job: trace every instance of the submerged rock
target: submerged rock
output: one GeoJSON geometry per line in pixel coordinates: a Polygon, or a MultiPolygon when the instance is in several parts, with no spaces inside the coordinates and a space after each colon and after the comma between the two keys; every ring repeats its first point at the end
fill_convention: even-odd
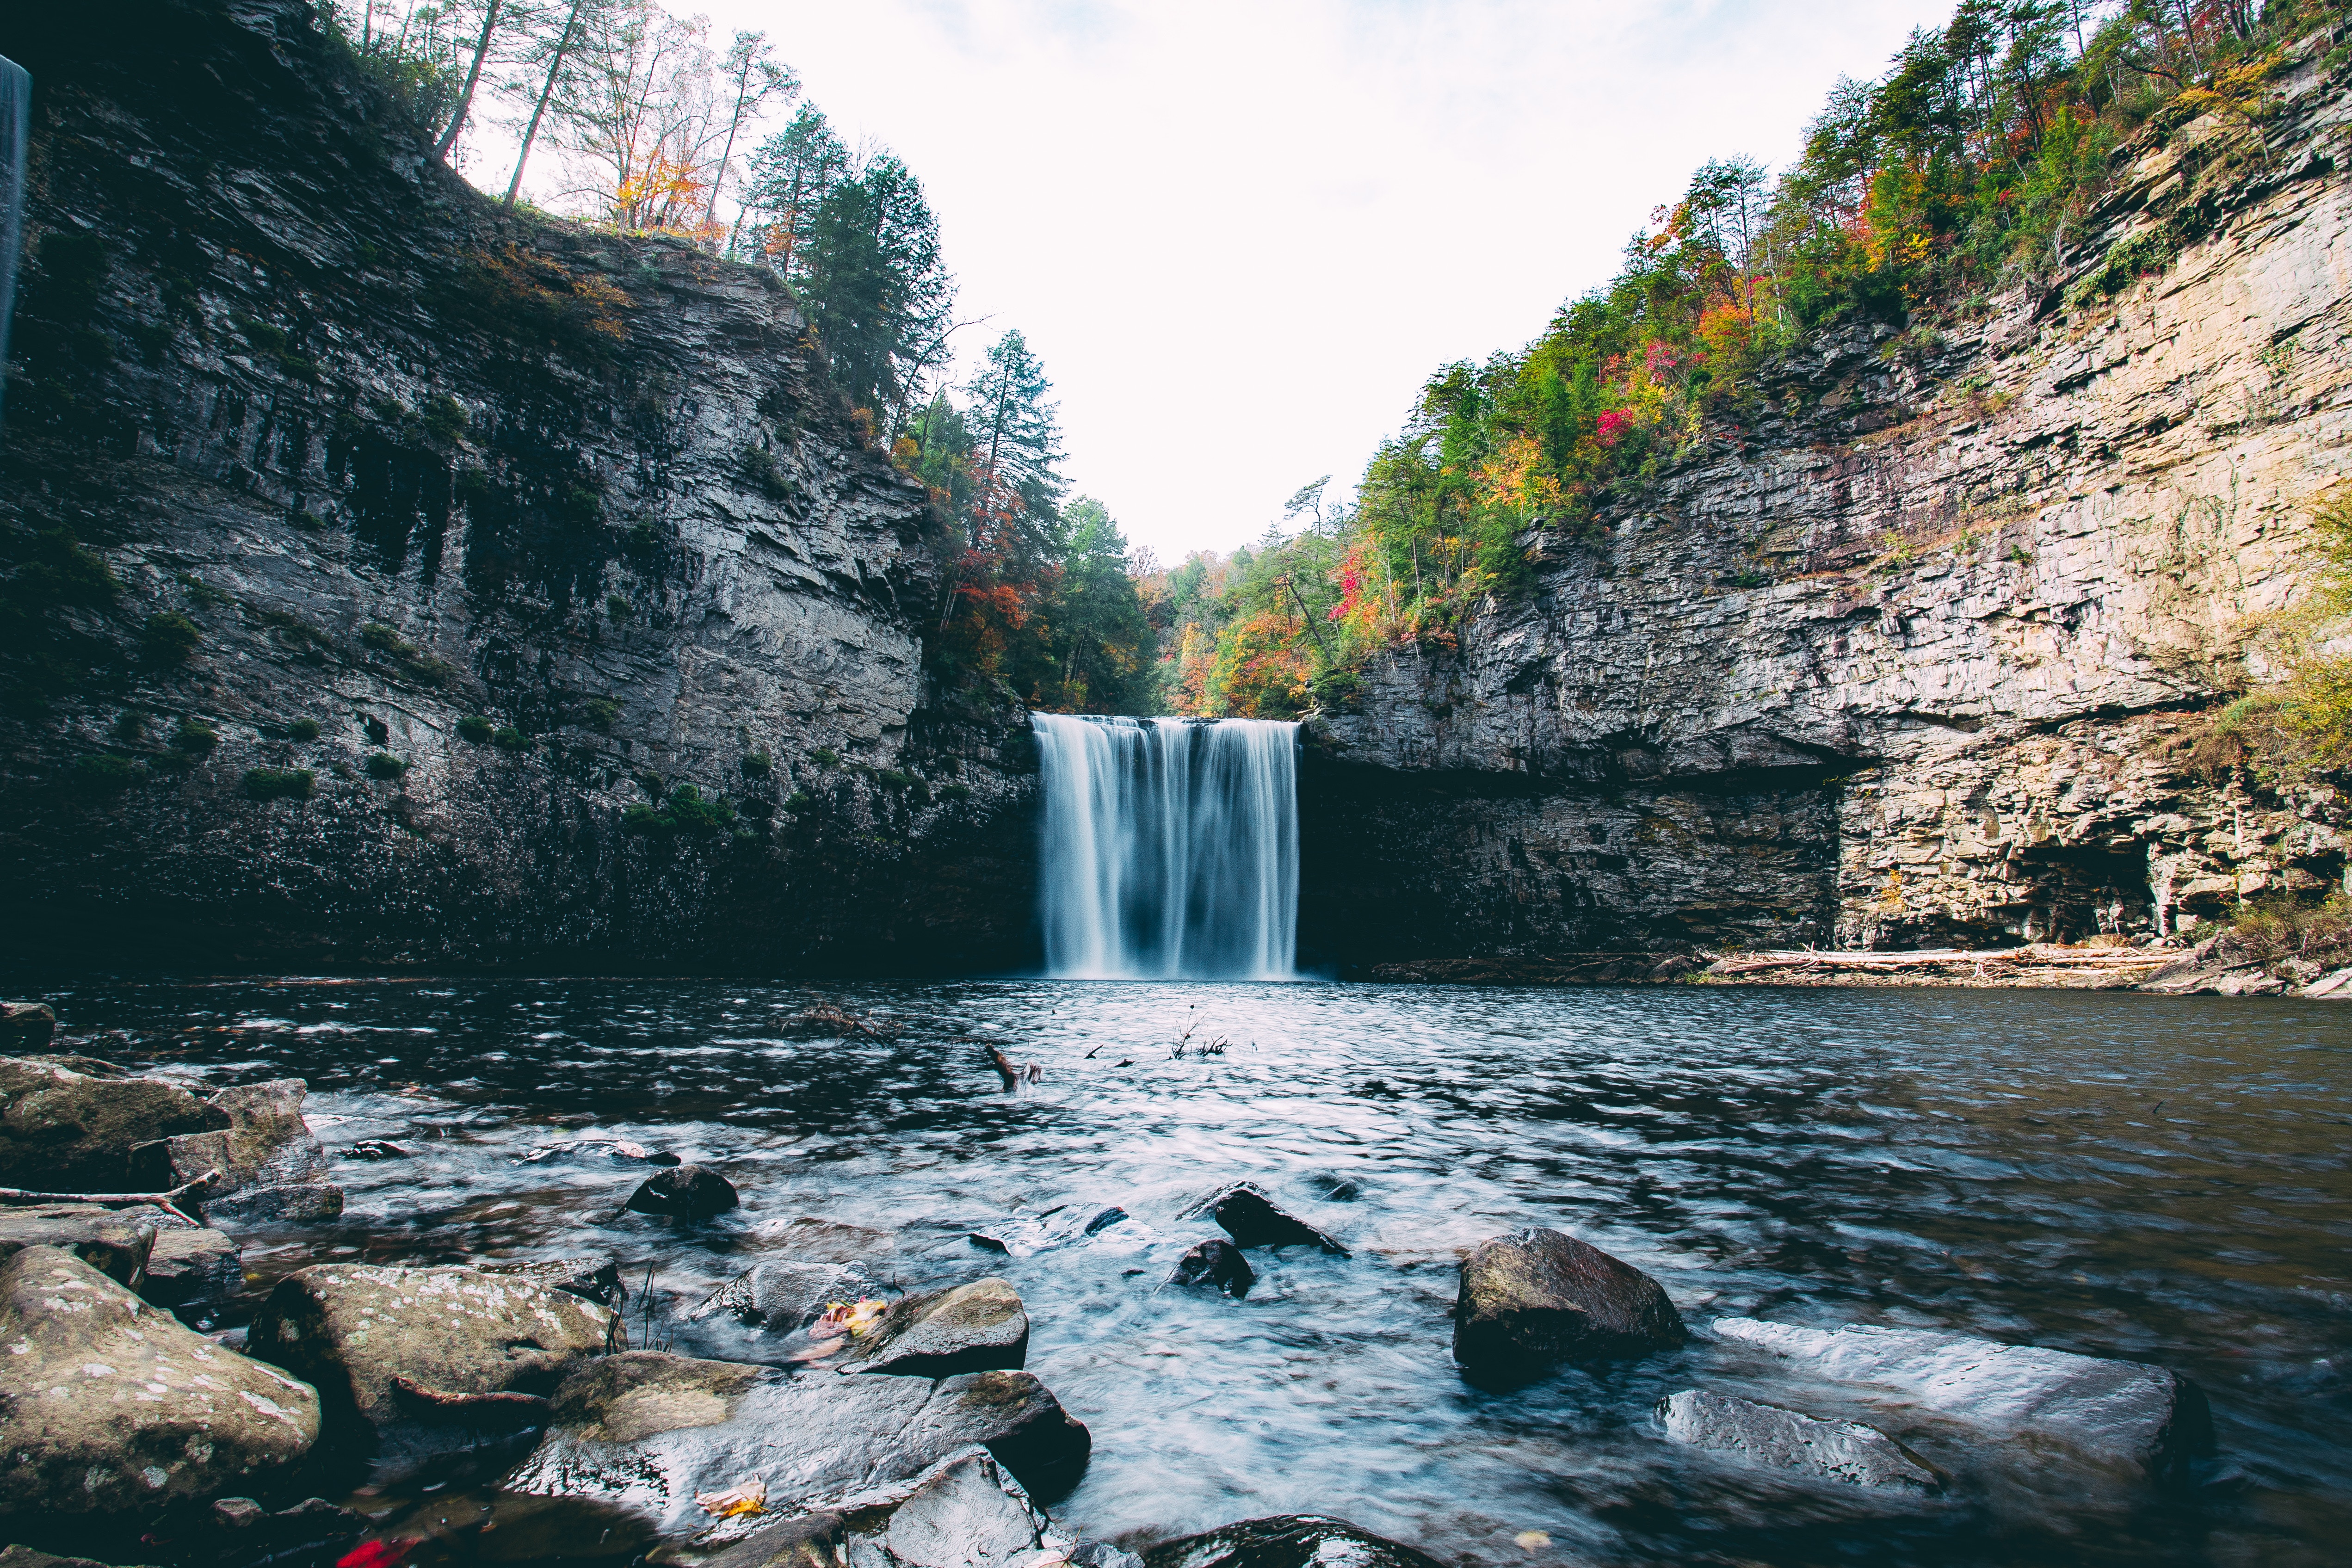
{"type": "Polygon", "coordinates": [[[1007,1281],[992,1277],[949,1289],[911,1294],[897,1301],[841,1357],[841,1370],[935,1377],[1002,1369],[1017,1369],[1024,1365],[1030,1326],[1019,1294],[1007,1281]]]}
{"type": "Polygon", "coordinates": [[[944,1458],[908,1484],[840,1510],[824,1510],[757,1531],[708,1563],[705,1568],[830,1568],[850,1563],[864,1568],[1007,1568],[1026,1559],[1035,1568],[1066,1554],[1070,1545],[1019,1484],[984,1448],[972,1447],[944,1458]]]}
{"type": "Polygon", "coordinates": [[[761,1239],[797,1262],[864,1262],[895,1252],[896,1241],[890,1234],[866,1227],[802,1215],[785,1224],[760,1227],[761,1239]]]}
{"type": "Polygon", "coordinates": [[[238,1294],[242,1287],[241,1251],[236,1240],[222,1232],[208,1228],[171,1228],[159,1231],[147,1261],[145,1281],[140,1291],[150,1303],[171,1309],[194,1308],[225,1302],[238,1294]]]}
{"type": "Polygon", "coordinates": [[[1157,1543],[1141,1553],[1146,1568],[1441,1568],[1437,1560],[1412,1547],[1374,1534],[1347,1521],[1328,1516],[1291,1515],[1244,1521],[1206,1532],[1157,1543]]]}
{"type": "Polygon", "coordinates": [[[629,1211],[691,1220],[706,1218],[735,1209],[740,1202],[735,1187],[720,1174],[690,1163],[660,1172],[639,1185],[625,1205],[629,1211]]]}
{"type": "Polygon", "coordinates": [[[1865,1487],[1907,1490],[1924,1494],[1939,1491],[1943,1481],[1934,1468],[1891,1436],[1859,1422],[1825,1420],[1735,1396],[1687,1389],[1662,1400],[1656,1409],[1669,1440],[1712,1450],[1734,1453],[1759,1464],[1815,1475],[1865,1487]]]}
{"type": "Polygon", "coordinates": [[[636,1163],[672,1167],[681,1164],[677,1154],[654,1151],[632,1141],[610,1137],[582,1136],[536,1147],[519,1158],[517,1163],[541,1163],[584,1159],[599,1159],[619,1163],[636,1163]]]}
{"type": "Polygon", "coordinates": [[[1124,1209],[1117,1205],[1064,1205],[1032,1215],[1017,1213],[990,1226],[974,1230],[969,1237],[973,1244],[1019,1258],[1082,1241],[1131,1220],[1124,1209]]]}
{"type": "Polygon", "coordinates": [[[2162,1367],[2027,1346],[2014,1346],[1939,1331],[1851,1325],[1831,1332],[1734,1317],[1715,1321],[1716,1333],[1800,1363],[1815,1375],[1883,1389],[1989,1432],[2063,1447],[2084,1458],[2149,1474],[2166,1472],[2211,1446],[2210,1411],[2196,1384],[2162,1367]]]}
{"type": "Polygon", "coordinates": [[[121,1512],[237,1489],[261,1489],[283,1483],[320,1436],[320,1404],[311,1388],[199,1336],[69,1252],[28,1246],[0,1264],[0,1446],[6,1457],[5,1483],[0,1485],[0,1528],[121,1512]]]}
{"type": "Polygon", "coordinates": [[[1055,1497],[1074,1484],[1087,1462],[1091,1436],[1034,1377],[1024,1372],[993,1371],[934,1380],[908,1376],[839,1376],[822,1371],[793,1376],[773,1368],[685,1358],[654,1352],[629,1352],[602,1359],[572,1376],[557,1392],[540,1446],[501,1482],[505,1489],[530,1495],[581,1498],[621,1507],[650,1520],[664,1533],[683,1534],[709,1523],[694,1497],[756,1483],[765,1486],[767,1509],[778,1512],[810,1508],[912,1478],[961,1447],[981,1444],[1033,1494],[1055,1497]]]}
{"type": "Polygon", "coordinates": [[[318,1265],[287,1277],[272,1290],[247,1331],[247,1350],[318,1386],[330,1437],[338,1445],[373,1458],[379,1479],[405,1474],[425,1461],[542,1422],[547,1398],[565,1375],[606,1349],[618,1327],[613,1311],[569,1292],[525,1279],[466,1268],[406,1268],[360,1265],[318,1265]]]}
{"type": "Polygon", "coordinates": [[[1487,1240],[1464,1259],[1454,1319],[1453,1353],[1466,1375],[1478,1382],[1503,1386],[1530,1380],[1559,1362],[1636,1355],[1682,1343],[1687,1332],[1663,1288],[1653,1278],[1588,1244],[1551,1229],[1531,1228],[1487,1240]]]}
{"type": "Polygon", "coordinates": [[[0,1058],[0,1184],[47,1192],[107,1193],[145,1190],[131,1182],[131,1161],[133,1147],[176,1135],[197,1133],[228,1125],[227,1112],[201,1101],[183,1087],[155,1079],[129,1078],[109,1065],[74,1057],[0,1058]]]}
{"type": "Polygon", "coordinates": [[[123,1210],[93,1204],[58,1204],[0,1208],[0,1260],[27,1247],[53,1247],[68,1251],[119,1284],[136,1290],[142,1284],[159,1229],[152,1209],[123,1210]]]}
{"type": "Polygon", "coordinates": [[[1183,1285],[1211,1284],[1236,1300],[1245,1297],[1255,1282],[1255,1275],[1238,1247],[1222,1238],[1212,1238],[1193,1246],[1180,1260],[1170,1282],[1183,1285]]]}
{"type": "Polygon", "coordinates": [[[1244,1182],[1231,1186],[1187,1212],[1187,1215],[1205,1213],[1231,1236],[1236,1246],[1244,1248],[1309,1245],[1331,1254],[1347,1258],[1348,1250],[1328,1235],[1283,1211],[1255,1184],[1244,1182]]]}
{"type": "Polygon", "coordinates": [[[835,1302],[853,1302],[874,1295],[882,1287],[856,1264],[819,1262],[764,1261],[727,1283],[684,1315],[688,1321],[698,1321],[725,1314],[761,1328],[786,1332],[808,1326],[835,1302]]]}
{"type": "Polygon", "coordinates": [[[200,1194],[206,1219],[252,1221],[331,1219],[342,1212],[342,1192],[328,1181],[329,1166],[323,1147],[312,1134],[301,1112],[308,1085],[297,1078],[220,1089],[205,1102],[227,1120],[226,1127],[204,1132],[175,1136],[140,1146],[132,1152],[132,1177],[145,1190],[164,1191],[217,1171],[217,1176],[200,1194]]]}

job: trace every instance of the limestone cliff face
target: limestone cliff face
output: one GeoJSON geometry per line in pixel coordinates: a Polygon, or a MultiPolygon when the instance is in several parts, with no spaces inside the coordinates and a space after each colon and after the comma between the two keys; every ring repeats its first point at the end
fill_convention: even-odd
{"type": "Polygon", "coordinates": [[[2297,602],[2310,578],[2309,502],[2344,474],[2352,378],[2346,82],[2325,75],[2313,51],[2259,132],[2212,116],[2129,144],[2126,178],[2080,251],[2084,277],[2126,236],[2164,225],[2199,236],[2168,268],[2108,295],[2093,288],[1997,302],[1979,323],[1945,337],[1864,325],[1829,332],[1780,369],[1753,423],[1724,432],[1589,543],[1545,540],[1533,597],[1486,608],[1454,650],[1399,653],[1369,669],[1355,700],[1310,724],[1305,930],[1330,955],[1543,952],[1685,942],[1916,944],[2167,932],[2239,897],[2341,879],[2347,856],[2337,800],[2324,787],[2284,797],[2191,771],[2178,744],[2199,711],[2263,674],[2259,629],[2297,602]]]}
{"type": "Polygon", "coordinates": [[[830,387],[779,282],[684,247],[513,215],[473,194],[392,122],[299,0],[142,0],[130,5],[37,7],[9,21],[5,46],[37,79],[28,244],[0,451],[9,647],[0,649],[0,857],[9,882],[5,937],[19,952],[100,963],[379,963],[897,969],[1009,962],[1026,948],[1028,738],[1009,704],[945,697],[926,682],[919,631],[940,606],[940,544],[925,495],[875,450],[830,387]],[[270,799],[257,767],[311,773],[310,797],[270,799]],[[64,531],[108,565],[120,588],[94,590],[64,531]],[[708,823],[675,809],[681,784],[727,805],[708,823]],[[630,830],[628,806],[672,805],[630,830]]]}

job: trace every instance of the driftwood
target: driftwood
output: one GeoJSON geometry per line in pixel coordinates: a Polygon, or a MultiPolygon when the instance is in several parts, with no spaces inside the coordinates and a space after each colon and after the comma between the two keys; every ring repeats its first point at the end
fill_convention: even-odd
{"type": "Polygon", "coordinates": [[[879,1024],[832,1004],[818,1004],[793,1016],[778,1018],[772,1026],[780,1035],[793,1038],[835,1037],[852,1038],[861,1036],[880,1042],[895,1037],[896,1029],[886,1022],[879,1024]]]}
{"type": "Polygon", "coordinates": [[[107,1193],[54,1193],[0,1187],[0,1205],[19,1206],[37,1205],[79,1204],[110,1207],[157,1206],[194,1225],[200,1223],[177,1207],[178,1201],[195,1190],[208,1185],[223,1173],[216,1167],[195,1179],[166,1192],[129,1194],[107,1193]]]}
{"type": "Polygon", "coordinates": [[[1006,1089],[1013,1089],[1024,1081],[1034,1083],[1042,1080],[1043,1073],[1042,1066],[1035,1063],[1024,1064],[1015,1062],[994,1046],[983,1045],[983,1048],[991,1064],[999,1074],[1006,1089]]]}

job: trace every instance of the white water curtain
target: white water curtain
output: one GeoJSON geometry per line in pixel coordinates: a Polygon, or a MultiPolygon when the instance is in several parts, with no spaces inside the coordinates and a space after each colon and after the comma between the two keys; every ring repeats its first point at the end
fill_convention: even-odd
{"type": "Polygon", "coordinates": [[[1060,978],[1289,979],[1295,971],[1297,878],[1295,723],[1275,721],[1108,719],[1036,715],[1045,799],[1041,852],[1042,911],[1047,973],[1060,978]]]}

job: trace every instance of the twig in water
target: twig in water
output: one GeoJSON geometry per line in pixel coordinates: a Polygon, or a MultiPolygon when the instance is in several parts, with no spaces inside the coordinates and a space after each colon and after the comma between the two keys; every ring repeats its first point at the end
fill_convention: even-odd
{"type": "Polygon", "coordinates": [[[165,1192],[135,1194],[91,1194],[55,1193],[0,1187],[0,1205],[15,1206],[54,1204],[83,1204],[111,1207],[154,1205],[193,1225],[200,1223],[176,1207],[179,1200],[196,1189],[207,1185],[223,1173],[216,1167],[189,1182],[165,1192]]]}

